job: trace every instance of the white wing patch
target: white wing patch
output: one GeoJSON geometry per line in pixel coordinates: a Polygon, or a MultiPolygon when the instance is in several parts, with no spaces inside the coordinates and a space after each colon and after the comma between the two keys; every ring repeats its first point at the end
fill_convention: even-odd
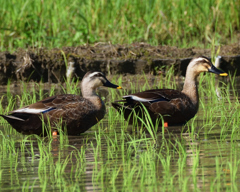
{"type": "Polygon", "coordinates": [[[154,100],[152,99],[145,99],[137,96],[131,95],[126,95],[128,96],[123,96],[123,98],[129,97],[133,100],[141,102],[150,102],[154,100]]]}
{"type": "Polygon", "coordinates": [[[36,114],[43,113],[53,110],[51,109],[55,109],[51,107],[49,108],[41,109],[27,108],[23,108],[12,111],[15,113],[15,112],[19,113],[23,112],[24,113],[31,113],[36,114]]]}

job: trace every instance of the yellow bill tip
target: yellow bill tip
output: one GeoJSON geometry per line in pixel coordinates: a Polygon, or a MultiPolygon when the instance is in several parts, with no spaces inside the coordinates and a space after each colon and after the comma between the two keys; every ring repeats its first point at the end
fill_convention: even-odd
{"type": "Polygon", "coordinates": [[[117,89],[122,89],[122,87],[120,86],[118,86],[117,89]]]}
{"type": "Polygon", "coordinates": [[[221,73],[220,76],[228,76],[228,74],[226,73],[221,73]]]}

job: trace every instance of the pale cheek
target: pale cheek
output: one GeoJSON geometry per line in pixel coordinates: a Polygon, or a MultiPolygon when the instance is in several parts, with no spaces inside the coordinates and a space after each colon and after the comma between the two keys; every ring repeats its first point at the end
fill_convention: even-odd
{"type": "Polygon", "coordinates": [[[208,72],[209,69],[206,67],[202,67],[201,70],[203,72],[208,72]]]}
{"type": "Polygon", "coordinates": [[[101,80],[100,82],[97,78],[94,83],[95,86],[101,86],[102,85],[101,80]]]}
{"type": "Polygon", "coordinates": [[[94,88],[95,88],[99,87],[103,85],[101,82],[97,82],[94,84],[94,88]]]}
{"type": "Polygon", "coordinates": [[[98,86],[103,86],[102,82],[100,82],[99,81],[98,86]]]}

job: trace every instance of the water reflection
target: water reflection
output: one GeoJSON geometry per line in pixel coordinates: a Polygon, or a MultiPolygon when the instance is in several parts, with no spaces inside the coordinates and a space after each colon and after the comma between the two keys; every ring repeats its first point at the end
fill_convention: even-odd
{"type": "MultiPolygon", "coordinates": [[[[163,132],[157,133],[157,137],[153,139],[151,134],[128,131],[130,127],[123,127],[123,122],[117,121],[110,125],[108,123],[109,113],[102,123],[92,128],[85,133],[79,136],[67,136],[61,135],[54,138],[41,138],[32,136],[27,137],[13,131],[10,132],[11,127],[7,124],[0,125],[0,184],[1,190],[8,191],[20,191],[33,189],[35,191],[104,191],[141,191],[139,190],[150,191],[194,191],[198,190],[209,191],[227,190],[231,189],[235,192],[240,188],[236,179],[240,176],[238,171],[240,163],[239,158],[239,142],[238,134],[234,136],[232,131],[234,123],[232,119],[229,127],[228,123],[225,130],[218,126],[217,122],[221,121],[221,111],[215,115],[213,120],[205,121],[207,116],[201,107],[197,117],[187,125],[183,127],[182,126],[170,127],[163,132]]],[[[225,115],[227,121],[232,118],[234,118],[231,112],[225,115]]],[[[223,101],[227,105],[228,101],[223,101]]],[[[230,99],[234,100],[234,96],[230,99]]],[[[205,99],[204,102],[209,103],[205,99]]]]}
{"type": "MultiPolygon", "coordinates": [[[[154,171],[158,180],[167,184],[174,174],[178,174],[174,179],[174,184],[176,187],[185,182],[179,178],[184,177],[188,179],[186,185],[188,190],[193,190],[197,188],[201,188],[207,191],[215,178],[221,181],[223,179],[228,182],[231,182],[231,178],[230,171],[227,167],[227,163],[232,157],[231,145],[230,138],[225,138],[224,143],[220,142],[222,136],[218,133],[208,134],[206,135],[198,130],[194,133],[184,132],[159,134],[155,144],[139,141],[136,151],[130,137],[137,139],[134,135],[126,136],[123,146],[112,145],[111,154],[109,151],[109,142],[121,143],[123,141],[116,140],[115,133],[104,134],[97,139],[93,130],[77,137],[71,136],[63,138],[56,137],[51,140],[45,138],[40,142],[39,139],[32,139],[23,143],[16,137],[15,148],[15,153],[10,154],[1,157],[1,189],[21,189],[23,185],[27,183],[36,189],[60,189],[66,189],[66,186],[78,184],[78,189],[85,191],[102,190],[114,185],[118,190],[123,188],[126,169],[131,170],[135,170],[136,174],[139,174],[136,168],[143,166],[142,162],[149,154],[154,164],[150,163],[143,168],[150,174],[154,171]],[[112,182],[112,172],[117,173],[114,178],[115,184],[109,186],[109,182],[112,182]],[[125,147],[126,154],[116,148],[125,147]],[[216,165],[220,175],[216,178],[216,165]],[[54,176],[52,181],[45,178],[54,176]],[[46,155],[50,149],[50,155],[46,155]],[[149,151],[149,147],[154,147],[150,150],[149,151]],[[125,166],[131,161],[130,165],[125,166]],[[99,187],[99,182],[102,183],[99,187]],[[100,144],[98,140],[100,137],[100,144]]],[[[139,179],[138,175],[132,175],[137,180],[139,179]]],[[[220,128],[216,126],[215,131],[217,132],[220,128]]],[[[145,138],[152,138],[148,134],[145,138]]],[[[221,183],[218,184],[224,187],[221,183]]]]}

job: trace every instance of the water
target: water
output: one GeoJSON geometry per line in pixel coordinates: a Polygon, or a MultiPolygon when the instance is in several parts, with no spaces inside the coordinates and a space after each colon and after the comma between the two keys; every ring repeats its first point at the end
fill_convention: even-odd
{"type": "MultiPolygon", "coordinates": [[[[24,136],[8,130],[12,128],[4,123],[0,128],[1,133],[0,138],[0,183],[1,191],[236,191],[240,190],[239,168],[240,162],[240,151],[238,124],[236,119],[235,125],[232,121],[236,118],[238,114],[233,112],[231,108],[221,108],[207,121],[205,114],[210,111],[200,107],[197,117],[186,126],[183,132],[183,127],[171,127],[163,133],[158,133],[155,140],[149,133],[129,132],[131,126],[126,124],[114,111],[109,112],[101,123],[79,136],[60,136],[53,138],[43,138],[24,136]],[[222,123],[221,111],[225,111],[226,124],[222,123]],[[116,116],[120,120],[115,120],[116,116]],[[231,118],[231,122],[227,121],[231,118]]],[[[211,108],[211,103],[206,99],[202,99],[202,105],[211,108]]],[[[235,102],[234,96],[230,99],[235,102]]],[[[110,107],[108,104],[108,110],[110,111],[110,107]]]]}
{"type": "MultiPolygon", "coordinates": [[[[42,191],[44,188],[47,191],[69,190],[73,188],[83,191],[93,191],[97,190],[104,191],[108,190],[110,191],[114,189],[111,183],[111,171],[115,172],[119,170],[114,185],[116,190],[123,190],[124,181],[124,174],[121,169],[123,162],[129,165],[128,171],[142,165],[139,161],[141,160],[140,156],[144,153],[153,153],[154,170],[149,165],[145,166],[145,172],[151,176],[155,171],[158,185],[164,184],[171,185],[164,180],[173,177],[171,176],[179,172],[179,166],[178,162],[179,158],[177,146],[175,142],[178,136],[179,140],[186,153],[182,173],[185,179],[189,177],[186,187],[188,190],[203,189],[208,192],[212,185],[220,185],[219,189],[232,188],[231,170],[228,168],[228,164],[233,162],[239,158],[239,153],[234,151],[240,148],[237,142],[232,143],[230,135],[221,142],[220,127],[216,127],[210,134],[199,133],[193,141],[189,133],[177,134],[173,136],[165,135],[165,141],[168,149],[161,149],[162,163],[158,158],[154,158],[155,154],[159,151],[162,144],[162,134],[157,140],[156,148],[149,151],[144,142],[140,143],[136,152],[133,147],[131,157],[129,157],[125,157],[121,150],[112,149],[112,156],[109,156],[107,141],[105,137],[101,137],[101,147],[100,154],[94,152],[98,146],[92,130],[82,136],[74,137],[69,137],[69,146],[61,147],[60,143],[58,139],[53,140],[50,147],[52,156],[47,159],[39,153],[37,141],[32,140],[25,143],[25,153],[21,153],[21,141],[17,141],[15,147],[19,152],[16,154],[9,154],[9,156],[2,157],[1,162],[1,190],[8,191],[21,191],[28,188],[35,191],[42,191]],[[85,160],[79,160],[74,154],[69,161],[69,155],[78,149],[80,154],[82,146],[87,146],[84,156],[85,160]],[[220,164],[219,173],[215,172],[217,164],[220,164]],[[102,177],[103,181],[98,181],[97,177],[102,177]],[[129,161],[123,161],[123,158],[127,158],[129,161]],[[61,170],[56,170],[59,164],[61,170]],[[34,155],[31,154],[32,147],[34,155]],[[103,182],[103,184],[98,184],[98,182],[103,182]],[[195,177],[196,181],[191,180],[195,177]]],[[[131,189],[142,189],[136,184],[141,182],[137,175],[133,175],[136,186],[131,189]]],[[[180,184],[176,175],[173,182],[174,189],[178,189],[180,184]]],[[[115,140],[115,134],[110,132],[107,136],[110,141],[115,140]]],[[[127,150],[131,145],[126,142],[125,146],[127,150]]],[[[237,180],[235,188],[239,189],[239,182],[237,180]]],[[[235,177],[240,177],[238,172],[235,177]]]]}

